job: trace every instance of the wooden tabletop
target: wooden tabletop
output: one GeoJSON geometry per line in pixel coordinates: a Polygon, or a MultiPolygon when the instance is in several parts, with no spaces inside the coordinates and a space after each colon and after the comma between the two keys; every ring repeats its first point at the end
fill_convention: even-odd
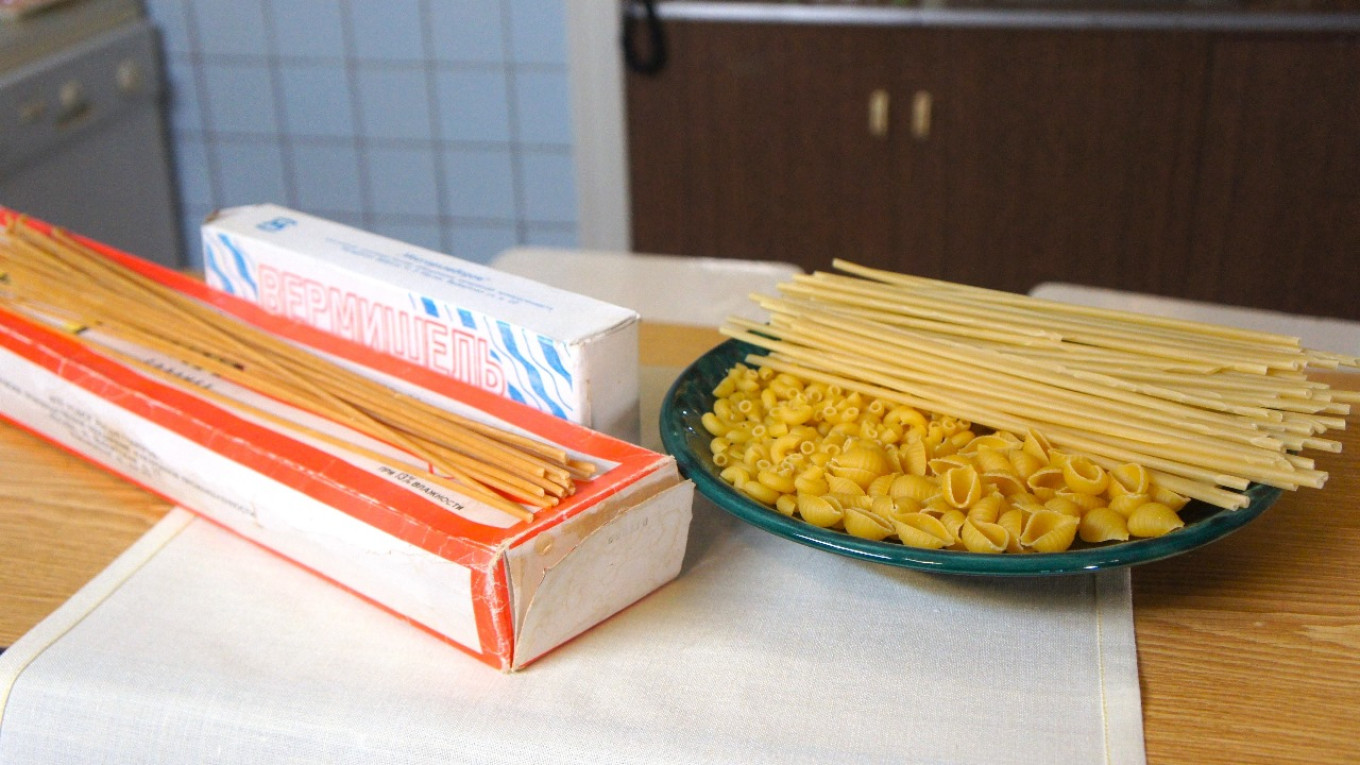
{"type": "MultiPolygon", "coordinates": [[[[1314,455],[1331,477],[1324,489],[1287,492],[1277,504],[1238,533],[1191,553],[1133,570],[1134,607],[1148,761],[1152,763],[1360,763],[1360,737],[1355,735],[1360,707],[1360,439],[1353,415],[1350,429],[1332,434],[1345,444],[1342,453],[1314,455]]],[[[0,423],[0,646],[8,645],[61,604],[163,516],[171,506],[16,428],[0,423]]],[[[644,325],[641,336],[643,366],[678,368],[722,339],[709,329],[644,325]]],[[[1318,376],[1335,386],[1360,390],[1360,376],[1332,373],[1318,376]]]]}

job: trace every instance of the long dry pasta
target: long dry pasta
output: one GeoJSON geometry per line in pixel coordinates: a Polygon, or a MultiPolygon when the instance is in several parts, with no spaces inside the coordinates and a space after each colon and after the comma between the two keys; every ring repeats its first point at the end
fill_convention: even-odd
{"type": "Polygon", "coordinates": [[[19,218],[0,237],[0,307],[61,326],[81,342],[149,376],[291,430],[328,442],[456,491],[528,522],[536,509],[551,507],[575,491],[575,481],[592,475],[595,466],[572,459],[564,450],[523,435],[473,421],[390,389],[215,310],[101,256],[57,228],[45,234],[19,218]],[[192,384],[120,350],[116,344],[92,340],[88,331],[172,358],[259,393],[326,418],[399,449],[429,466],[426,470],[351,444],[192,384]]]}
{"type": "Polygon", "coordinates": [[[1129,463],[1143,466],[1162,488],[1224,508],[1243,508],[1249,501],[1243,491],[1254,482],[1288,490],[1321,487],[1327,478],[1302,451],[1339,451],[1340,442],[1325,437],[1328,430],[1342,428],[1355,396],[1307,379],[1306,368],[1360,367],[1360,358],[1302,348],[1297,339],[1254,331],[1054,303],[1018,295],[867,268],[839,260],[834,264],[848,274],[814,273],[780,286],[781,297],[752,296],[772,317],[766,325],[732,317],[721,327],[724,334],[764,348],[769,356],[748,356],[748,363],[874,399],[1014,433],[1040,432],[1063,454],[1079,454],[1107,473],[1129,463]]]}
{"type": "Polygon", "coordinates": [[[1252,483],[1290,490],[1322,487],[1327,477],[1303,451],[1341,449],[1326,431],[1342,428],[1356,396],[1307,379],[1307,368],[1360,367],[1358,357],[1303,348],[1296,337],[1065,304],[869,268],[837,259],[837,273],[814,272],[780,286],[780,296],[751,296],[771,317],[766,324],[731,317],[722,333],[764,349],[769,355],[750,354],[717,388],[715,408],[703,420],[724,479],[749,496],[806,522],[871,539],[897,540],[906,545],[991,552],[1049,551],[1169,533],[1184,525],[1178,512],[1191,498],[1229,510],[1247,506],[1252,483]]]}

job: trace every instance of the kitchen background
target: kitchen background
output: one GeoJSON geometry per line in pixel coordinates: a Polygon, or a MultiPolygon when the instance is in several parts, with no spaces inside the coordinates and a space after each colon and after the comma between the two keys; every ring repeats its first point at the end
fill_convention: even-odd
{"type": "Polygon", "coordinates": [[[0,201],[161,261],[167,239],[186,240],[185,266],[199,266],[196,226],[214,208],[271,200],[481,262],[519,244],[781,261],[819,269],[835,254],[884,268],[1019,292],[1055,280],[1314,315],[1355,318],[1356,187],[1360,22],[1353,0],[1315,10],[1286,12],[1270,5],[1223,9],[1069,11],[1039,6],[996,14],[869,3],[667,3],[663,15],[669,60],[656,74],[621,73],[617,1],[573,0],[0,0],[0,11],[14,3],[52,5],[21,23],[0,24],[0,201]],[[169,141],[150,117],[163,96],[150,76],[158,48],[166,71],[169,141]],[[169,143],[179,199],[149,190],[169,143]],[[94,36],[97,17],[120,25],[78,45],[54,32],[61,17],[94,36]]]}
{"type": "Polygon", "coordinates": [[[189,267],[200,265],[196,229],[206,214],[220,207],[264,201],[275,202],[482,263],[514,245],[575,246],[578,229],[563,0],[175,0],[146,0],[146,10],[163,35],[169,111],[168,119],[189,267]]]}

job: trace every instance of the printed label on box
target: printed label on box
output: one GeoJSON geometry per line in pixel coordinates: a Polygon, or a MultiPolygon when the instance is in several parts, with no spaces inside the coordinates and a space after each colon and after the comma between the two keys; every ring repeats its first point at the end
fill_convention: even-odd
{"type": "Polygon", "coordinates": [[[261,205],[222,211],[204,225],[202,238],[206,280],[214,288],[256,303],[270,313],[312,326],[401,360],[557,416],[634,441],[636,409],[636,314],[632,311],[277,206],[261,205]]]}

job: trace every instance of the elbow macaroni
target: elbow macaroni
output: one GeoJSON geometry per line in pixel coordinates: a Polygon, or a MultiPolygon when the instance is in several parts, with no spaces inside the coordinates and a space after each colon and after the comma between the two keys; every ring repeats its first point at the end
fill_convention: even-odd
{"type": "Polygon", "coordinates": [[[1108,471],[1085,456],[1058,451],[1036,432],[1020,436],[1000,431],[977,435],[969,421],[930,414],[767,369],[737,364],[715,388],[715,405],[700,421],[712,438],[709,446],[723,479],[741,493],[785,515],[866,539],[892,541],[921,548],[962,550],[981,553],[1060,552],[1079,541],[1088,545],[1165,535],[1184,525],[1177,513],[1188,499],[1155,485],[1141,465],[1127,464],[1108,471]]]}

